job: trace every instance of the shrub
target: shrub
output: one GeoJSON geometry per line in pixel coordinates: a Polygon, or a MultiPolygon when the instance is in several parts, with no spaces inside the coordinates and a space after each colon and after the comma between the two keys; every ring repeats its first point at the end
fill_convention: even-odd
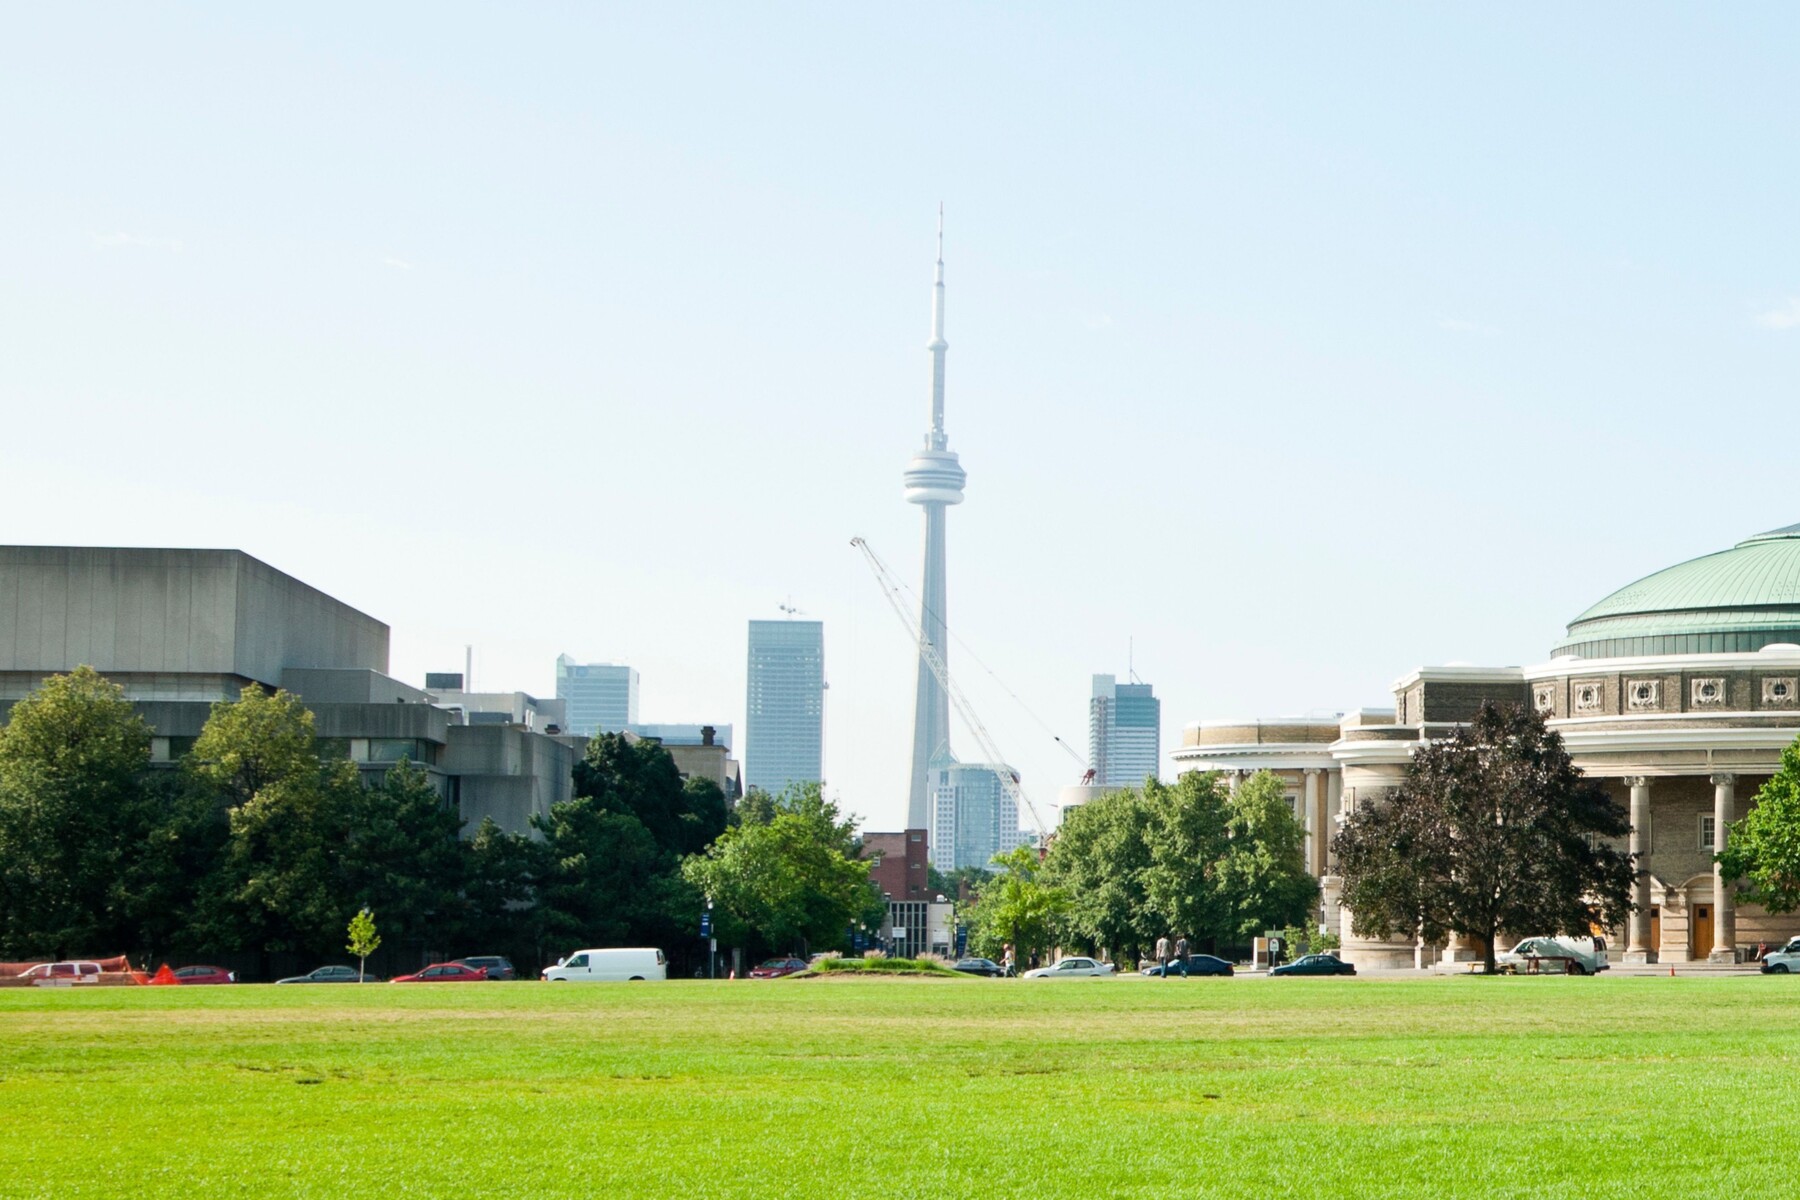
{"type": "Polygon", "coordinates": [[[839,958],[822,960],[811,965],[809,973],[815,975],[841,974],[894,975],[935,975],[960,978],[964,976],[936,962],[919,959],[897,958],[839,958]]]}

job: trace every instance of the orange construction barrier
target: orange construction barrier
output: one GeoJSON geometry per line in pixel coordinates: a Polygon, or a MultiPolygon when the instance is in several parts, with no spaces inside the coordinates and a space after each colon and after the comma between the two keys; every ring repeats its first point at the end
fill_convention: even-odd
{"type": "Polygon", "coordinates": [[[147,983],[151,985],[168,986],[178,985],[179,981],[168,964],[164,963],[157,971],[154,976],[148,979],[147,983]]]}

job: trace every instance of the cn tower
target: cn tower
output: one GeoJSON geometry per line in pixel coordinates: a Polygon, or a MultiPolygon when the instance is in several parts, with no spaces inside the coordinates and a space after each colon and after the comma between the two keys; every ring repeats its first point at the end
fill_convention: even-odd
{"type": "Polygon", "coordinates": [[[927,347],[931,357],[930,424],[922,448],[915,452],[903,475],[905,499],[924,508],[925,537],[920,636],[922,647],[918,665],[913,746],[907,828],[930,828],[931,770],[955,760],[949,745],[949,705],[946,690],[927,660],[922,646],[928,643],[947,663],[946,612],[946,508],[962,502],[966,476],[955,453],[949,450],[945,426],[945,378],[943,212],[940,204],[932,317],[932,335],[927,347]]]}

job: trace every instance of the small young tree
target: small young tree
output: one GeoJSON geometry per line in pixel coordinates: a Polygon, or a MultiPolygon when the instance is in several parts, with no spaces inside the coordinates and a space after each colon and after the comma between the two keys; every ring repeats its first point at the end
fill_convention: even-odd
{"type": "Polygon", "coordinates": [[[1635,865],[1627,853],[1606,843],[1630,832],[1627,812],[1574,766],[1558,734],[1548,730],[1542,715],[1516,705],[1487,705],[1448,738],[1428,743],[1413,756],[1404,783],[1387,802],[1357,807],[1334,844],[1356,933],[1369,937],[1420,936],[1432,943],[1453,932],[1480,939],[1488,972],[1495,970],[1495,939],[1500,932],[1575,934],[1620,923],[1628,912],[1635,865]]]}
{"type": "Polygon", "coordinates": [[[349,922],[347,950],[359,958],[359,982],[364,982],[366,960],[381,944],[372,911],[364,906],[349,922]]]}
{"type": "Polygon", "coordinates": [[[1745,879],[1749,885],[1748,899],[1772,913],[1788,913],[1800,907],[1800,738],[1783,750],[1782,766],[1758,792],[1754,808],[1730,827],[1725,849],[1717,856],[1726,879],[1745,879]]]}

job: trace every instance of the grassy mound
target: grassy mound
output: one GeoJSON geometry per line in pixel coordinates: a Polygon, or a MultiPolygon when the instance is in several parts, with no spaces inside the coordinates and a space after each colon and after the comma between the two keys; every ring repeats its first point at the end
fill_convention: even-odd
{"type": "Polygon", "coordinates": [[[823,959],[813,964],[809,971],[793,977],[855,974],[868,975],[930,975],[963,978],[967,977],[936,962],[904,958],[841,958],[837,959],[823,959]]]}

